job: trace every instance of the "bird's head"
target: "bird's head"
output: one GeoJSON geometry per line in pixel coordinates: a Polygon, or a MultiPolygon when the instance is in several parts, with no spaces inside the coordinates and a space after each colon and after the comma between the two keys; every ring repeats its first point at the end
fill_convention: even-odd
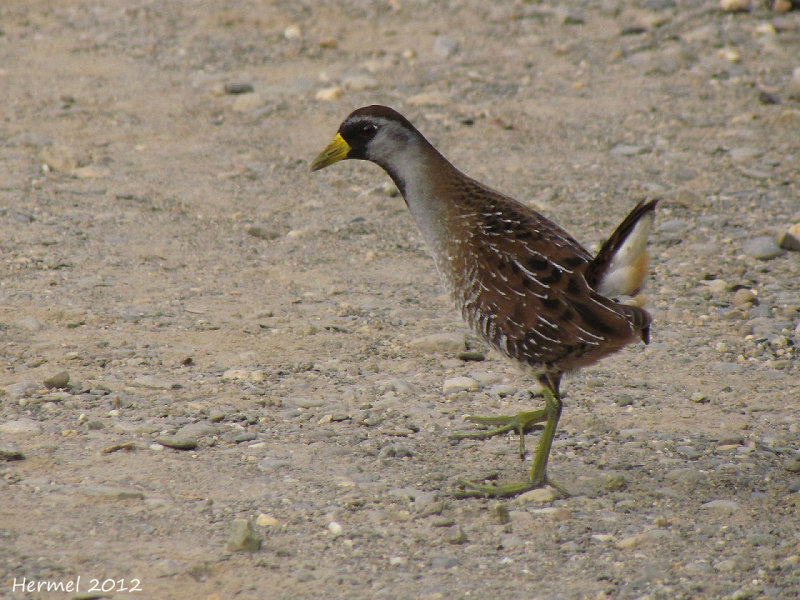
{"type": "Polygon", "coordinates": [[[385,167],[394,154],[405,149],[419,134],[410,122],[398,112],[388,107],[379,105],[372,105],[357,109],[342,122],[336,135],[329,145],[312,162],[310,167],[313,172],[345,159],[358,159],[371,161],[385,167]]]}

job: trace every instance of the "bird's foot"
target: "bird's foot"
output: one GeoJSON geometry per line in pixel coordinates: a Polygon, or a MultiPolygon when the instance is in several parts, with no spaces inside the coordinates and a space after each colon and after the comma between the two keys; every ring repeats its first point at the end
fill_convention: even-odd
{"type": "Polygon", "coordinates": [[[529,480],[524,482],[501,485],[495,485],[479,484],[473,481],[462,480],[458,484],[458,488],[453,495],[457,498],[472,498],[476,497],[491,498],[504,498],[513,497],[532,490],[543,488],[548,486],[554,489],[563,499],[571,496],[564,488],[545,477],[540,481],[529,480]]]}
{"type": "Polygon", "coordinates": [[[467,420],[480,425],[494,427],[491,429],[451,434],[450,439],[457,441],[464,439],[486,439],[512,431],[518,432],[520,439],[520,456],[523,457],[525,453],[524,442],[524,434],[530,432],[537,424],[547,421],[547,414],[545,408],[534,411],[522,412],[512,416],[508,415],[487,417],[468,416],[467,420]]]}

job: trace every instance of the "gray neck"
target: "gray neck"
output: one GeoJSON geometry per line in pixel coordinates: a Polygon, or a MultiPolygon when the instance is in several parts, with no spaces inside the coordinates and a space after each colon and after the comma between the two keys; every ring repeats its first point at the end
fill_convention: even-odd
{"type": "Polygon", "coordinates": [[[420,136],[382,160],[375,160],[390,176],[400,191],[415,221],[431,251],[436,255],[441,247],[448,217],[448,206],[441,197],[436,183],[443,175],[446,179],[455,169],[424,137],[420,136]]]}

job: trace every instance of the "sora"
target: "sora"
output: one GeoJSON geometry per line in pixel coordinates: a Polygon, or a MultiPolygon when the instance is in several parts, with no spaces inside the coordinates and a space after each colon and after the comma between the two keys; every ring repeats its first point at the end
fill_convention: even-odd
{"type": "Polygon", "coordinates": [[[651,317],[644,309],[618,302],[615,298],[637,294],[642,285],[648,264],[646,241],[654,219],[657,200],[639,202],[594,257],[558,225],[539,213],[463,174],[438,152],[407,119],[389,107],[375,105],[357,109],[344,120],[332,142],[310,165],[313,172],[344,159],[368,160],[382,167],[397,185],[432,254],[443,283],[467,323],[492,346],[530,371],[544,389],[545,408],[509,416],[470,419],[495,429],[458,435],[454,437],[486,438],[513,430],[520,434],[520,452],[524,452],[524,434],[543,422],[543,431],[527,482],[499,486],[463,482],[460,496],[510,496],[548,484],[547,463],[562,407],[559,389],[562,374],[585,367],[637,340],[648,342],[651,317]]]}

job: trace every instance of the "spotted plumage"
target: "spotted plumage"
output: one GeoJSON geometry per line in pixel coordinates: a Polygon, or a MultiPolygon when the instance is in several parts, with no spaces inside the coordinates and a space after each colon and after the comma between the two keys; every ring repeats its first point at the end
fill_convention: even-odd
{"type": "Polygon", "coordinates": [[[368,106],[352,112],[341,125],[333,143],[311,164],[314,171],[346,158],[368,160],[381,166],[395,182],[429,247],[445,287],[466,322],[493,347],[531,371],[549,393],[546,413],[533,412],[526,423],[515,428],[522,434],[534,423],[547,422],[527,488],[546,484],[547,456],[561,409],[559,386],[562,374],[589,365],[639,339],[648,342],[651,317],[644,309],[619,302],[617,297],[636,294],[640,290],[647,268],[646,240],[652,224],[657,201],[639,202],[594,257],[563,229],[539,213],[463,174],[441,155],[402,115],[385,106],[368,106]]]}

